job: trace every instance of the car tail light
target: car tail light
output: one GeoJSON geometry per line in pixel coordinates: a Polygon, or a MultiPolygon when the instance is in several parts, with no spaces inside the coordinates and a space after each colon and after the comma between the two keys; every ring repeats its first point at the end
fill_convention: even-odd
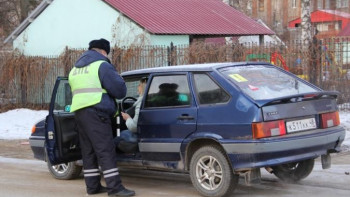
{"type": "Polygon", "coordinates": [[[31,130],[32,135],[34,132],[35,134],[36,128],[36,126],[34,125],[31,130]]]}
{"type": "Polygon", "coordinates": [[[336,112],[335,112],[320,114],[321,124],[321,128],[327,128],[337,126],[340,124],[339,114],[337,110],[336,112]]]}
{"type": "Polygon", "coordinates": [[[284,120],[277,120],[279,121],[264,122],[254,123],[252,124],[252,128],[253,138],[256,139],[267,137],[284,135],[286,134],[286,130],[284,120]]]}

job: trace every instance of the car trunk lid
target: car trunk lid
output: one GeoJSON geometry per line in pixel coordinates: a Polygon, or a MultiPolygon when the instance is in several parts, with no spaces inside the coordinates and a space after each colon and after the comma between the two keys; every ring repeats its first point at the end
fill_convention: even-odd
{"type": "Polygon", "coordinates": [[[328,92],[317,92],[317,94],[297,95],[281,98],[277,98],[271,101],[264,103],[265,104],[260,103],[262,111],[264,121],[269,121],[274,120],[309,116],[324,113],[335,111],[337,110],[336,98],[338,94],[337,92],[328,92]]]}

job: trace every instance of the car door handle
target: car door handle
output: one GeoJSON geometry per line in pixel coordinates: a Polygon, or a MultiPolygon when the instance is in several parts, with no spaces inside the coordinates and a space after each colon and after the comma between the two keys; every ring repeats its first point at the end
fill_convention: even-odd
{"type": "Polygon", "coordinates": [[[192,116],[187,115],[189,114],[183,114],[176,119],[181,120],[192,120],[195,118],[192,116]]]}

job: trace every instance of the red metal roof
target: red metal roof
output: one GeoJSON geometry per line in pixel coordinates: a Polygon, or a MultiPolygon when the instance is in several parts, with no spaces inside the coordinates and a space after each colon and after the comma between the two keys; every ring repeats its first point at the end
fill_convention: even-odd
{"type": "Polygon", "coordinates": [[[180,34],[213,35],[270,35],[275,33],[259,24],[254,20],[219,0],[103,0],[114,8],[128,17],[151,33],[156,34],[180,34]]]}

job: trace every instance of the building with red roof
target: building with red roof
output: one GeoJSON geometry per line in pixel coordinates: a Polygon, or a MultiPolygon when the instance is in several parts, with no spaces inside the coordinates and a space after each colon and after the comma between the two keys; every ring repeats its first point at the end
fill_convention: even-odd
{"type": "MultiPolygon", "coordinates": [[[[326,37],[331,37],[336,36],[349,24],[350,20],[350,14],[348,13],[335,10],[318,10],[311,13],[311,22],[313,27],[317,29],[319,38],[326,37]]],[[[297,19],[290,21],[288,25],[289,28],[292,29],[299,27],[300,27],[301,22],[301,18],[297,18],[297,19]]]]}
{"type": "Polygon", "coordinates": [[[13,42],[13,46],[22,52],[27,55],[58,55],[63,51],[65,47],[74,48],[86,48],[90,40],[103,37],[111,41],[112,45],[124,46],[135,45],[169,45],[172,41],[175,45],[184,44],[189,44],[191,40],[197,38],[226,37],[246,35],[271,35],[275,33],[252,19],[219,0],[99,0],[44,0],[5,40],[5,42],[13,42]]]}

